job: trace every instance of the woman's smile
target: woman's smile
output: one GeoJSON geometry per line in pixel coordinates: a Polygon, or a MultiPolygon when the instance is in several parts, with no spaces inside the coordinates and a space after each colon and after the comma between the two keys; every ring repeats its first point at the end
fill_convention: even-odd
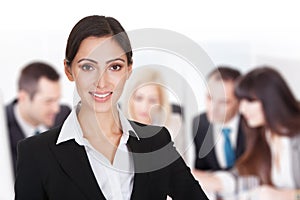
{"type": "Polygon", "coordinates": [[[114,92],[89,92],[90,96],[91,94],[92,96],[93,97],[95,101],[103,103],[104,102],[108,101],[111,97],[113,93],[114,92]]]}

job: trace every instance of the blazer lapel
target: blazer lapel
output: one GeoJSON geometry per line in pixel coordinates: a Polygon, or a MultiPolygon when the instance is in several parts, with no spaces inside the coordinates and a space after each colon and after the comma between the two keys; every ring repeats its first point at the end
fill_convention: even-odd
{"type": "Polygon", "coordinates": [[[63,170],[74,182],[78,187],[85,195],[89,199],[102,199],[104,200],[105,198],[101,191],[99,187],[88,160],[87,154],[86,153],[84,147],[78,145],[73,139],[69,141],[65,142],[58,145],[48,144],[54,153],[59,163],[63,170]]]}
{"type": "Polygon", "coordinates": [[[129,139],[127,143],[129,149],[133,154],[132,153],[133,157],[135,172],[134,179],[133,188],[131,196],[131,200],[147,199],[149,197],[148,190],[149,186],[148,184],[150,179],[149,178],[149,172],[143,172],[143,165],[148,164],[142,159],[141,154],[143,153],[152,151],[151,150],[151,146],[150,148],[147,144],[143,144],[143,140],[142,138],[138,139],[134,134],[135,133],[131,133],[129,139]]]}

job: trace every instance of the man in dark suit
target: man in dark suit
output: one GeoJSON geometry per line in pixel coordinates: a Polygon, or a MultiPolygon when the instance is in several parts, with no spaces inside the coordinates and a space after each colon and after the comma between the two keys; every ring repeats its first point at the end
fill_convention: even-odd
{"type": "Polygon", "coordinates": [[[33,62],[24,67],[21,72],[18,82],[18,94],[16,99],[6,106],[6,114],[10,145],[12,161],[14,168],[14,172],[15,172],[17,156],[17,145],[20,140],[45,131],[55,126],[62,124],[71,111],[68,106],[59,104],[59,100],[61,96],[61,88],[59,80],[59,75],[52,66],[41,62],[33,62]]]}
{"type": "Polygon", "coordinates": [[[208,170],[212,171],[221,170],[227,170],[233,167],[234,163],[242,154],[245,148],[244,135],[241,127],[240,118],[238,111],[239,103],[234,93],[234,86],[235,82],[240,75],[240,72],[230,67],[221,66],[212,71],[208,76],[208,89],[206,99],[206,112],[196,116],[193,120],[193,126],[194,142],[196,151],[195,168],[195,174],[197,174],[197,170],[208,170]]]}

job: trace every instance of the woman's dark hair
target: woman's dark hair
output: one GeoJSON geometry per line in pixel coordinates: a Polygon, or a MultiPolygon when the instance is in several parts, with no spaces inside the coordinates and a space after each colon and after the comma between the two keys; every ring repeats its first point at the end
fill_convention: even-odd
{"type": "Polygon", "coordinates": [[[268,66],[262,66],[256,68],[240,78],[237,82],[235,89],[235,93],[238,99],[257,100],[261,102],[263,107],[263,110],[266,122],[265,126],[256,128],[252,128],[248,126],[244,118],[242,120],[247,143],[245,152],[242,157],[238,160],[236,165],[240,174],[250,174],[259,176],[263,184],[271,184],[271,177],[270,173],[271,169],[271,152],[266,137],[265,130],[269,129],[271,133],[290,137],[296,134],[300,133],[300,108],[299,104],[285,81],[278,71],[268,66]]]}
{"type": "Polygon", "coordinates": [[[300,110],[299,103],[294,96],[288,85],[278,71],[270,67],[266,66],[262,66],[251,71],[240,79],[237,84],[235,91],[237,98],[242,99],[254,100],[256,99],[262,102],[264,113],[266,120],[266,126],[273,132],[280,135],[287,136],[292,136],[297,133],[300,129],[300,110]]]}
{"type": "Polygon", "coordinates": [[[76,55],[82,41],[87,38],[91,37],[115,36],[113,38],[120,46],[126,54],[128,64],[132,64],[132,51],[130,41],[127,34],[121,24],[115,19],[111,17],[107,17],[103,16],[94,15],[92,16],[88,16],[82,19],[75,25],[71,31],[67,42],[65,59],[66,59],[68,65],[70,66],[73,60],[76,55]]]}

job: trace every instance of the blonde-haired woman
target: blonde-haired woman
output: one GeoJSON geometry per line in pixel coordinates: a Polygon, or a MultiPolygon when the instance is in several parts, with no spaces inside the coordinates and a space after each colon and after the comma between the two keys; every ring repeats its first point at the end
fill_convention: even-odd
{"type": "Polygon", "coordinates": [[[184,158],[184,137],[182,132],[183,128],[183,122],[182,118],[180,114],[176,114],[172,112],[171,104],[169,100],[168,93],[170,89],[166,83],[160,70],[154,66],[144,66],[136,69],[132,74],[131,80],[129,80],[125,89],[123,101],[121,106],[124,112],[128,118],[146,125],[152,125],[165,126],[169,131],[177,149],[184,158]]]}

